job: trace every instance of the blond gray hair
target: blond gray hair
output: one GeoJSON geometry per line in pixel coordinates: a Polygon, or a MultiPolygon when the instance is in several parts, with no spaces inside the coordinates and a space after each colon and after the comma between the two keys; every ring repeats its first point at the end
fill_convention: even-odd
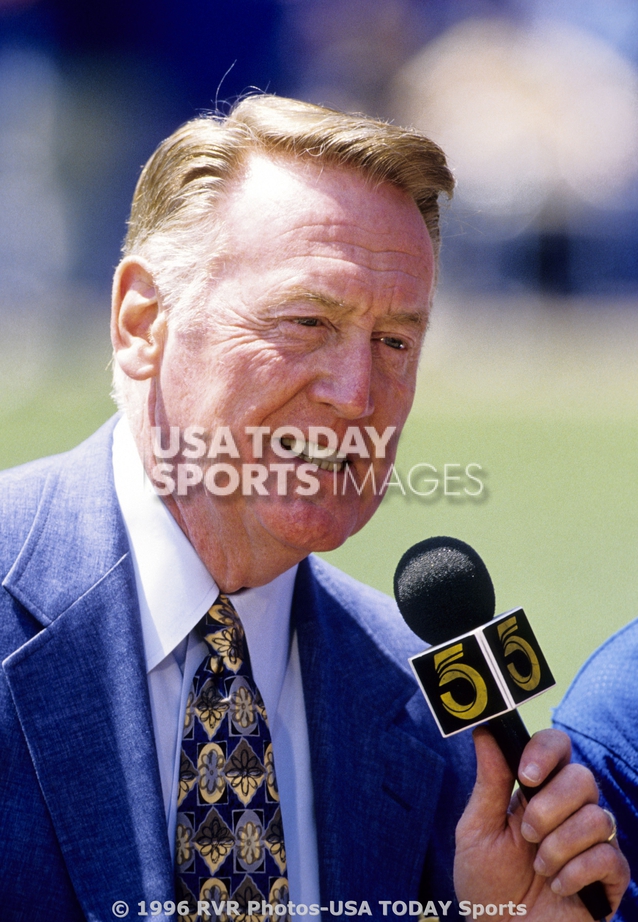
{"type": "MultiPolygon", "coordinates": [[[[195,329],[206,317],[206,293],[224,244],[223,223],[218,220],[219,200],[233,181],[240,177],[249,156],[254,153],[301,158],[313,162],[355,170],[374,183],[391,183],[408,193],[418,206],[430,235],[437,258],[440,246],[439,217],[439,195],[452,195],[454,181],[441,148],[421,133],[358,114],[348,114],[305,102],[265,94],[245,97],[225,117],[212,114],[192,119],[161,143],[144,167],[135,190],[122,254],[140,256],[148,260],[163,308],[174,314],[173,323],[195,329]]],[[[121,390],[116,373],[116,392],[121,390]]]]}

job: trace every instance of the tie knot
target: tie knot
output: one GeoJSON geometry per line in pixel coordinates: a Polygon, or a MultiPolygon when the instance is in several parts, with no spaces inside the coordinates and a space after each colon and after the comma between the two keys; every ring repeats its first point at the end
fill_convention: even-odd
{"type": "Polygon", "coordinates": [[[225,594],[221,593],[220,594],[205,616],[205,621],[208,626],[218,627],[219,625],[235,627],[243,632],[243,628],[238,614],[230,599],[225,594]]]}
{"type": "Polygon", "coordinates": [[[208,611],[203,620],[203,637],[215,661],[236,673],[246,658],[245,639],[244,629],[238,614],[229,598],[222,593],[208,611]]]}

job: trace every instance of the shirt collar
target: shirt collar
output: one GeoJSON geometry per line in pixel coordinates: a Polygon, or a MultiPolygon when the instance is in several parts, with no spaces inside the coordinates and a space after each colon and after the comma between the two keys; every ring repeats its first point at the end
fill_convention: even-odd
{"type": "Polygon", "coordinates": [[[296,565],[265,585],[244,590],[230,596],[244,628],[254,678],[262,696],[268,713],[274,715],[277,710],[290,654],[290,618],[293,592],[297,569],[296,565]]]}
{"type": "Polygon", "coordinates": [[[113,467],[116,492],[127,532],[135,573],[147,670],[149,672],[180,644],[215,601],[219,593],[217,585],[177,523],[153,488],[146,475],[127,421],[123,416],[116,425],[113,436],[113,467]]]}
{"type": "MultiPolygon", "coordinates": [[[[217,585],[164,503],[154,490],[146,474],[126,418],[122,417],[115,426],[113,437],[113,464],[115,488],[127,533],[134,567],[147,669],[148,673],[178,647],[215,601],[219,593],[217,585]]],[[[278,698],[289,654],[291,604],[297,567],[294,566],[266,585],[241,591],[231,597],[245,629],[249,650],[253,650],[253,671],[267,706],[271,708],[278,698]]]]}

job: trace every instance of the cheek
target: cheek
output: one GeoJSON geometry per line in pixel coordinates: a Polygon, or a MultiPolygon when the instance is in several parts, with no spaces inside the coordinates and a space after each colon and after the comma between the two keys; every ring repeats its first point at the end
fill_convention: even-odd
{"type": "Polygon", "coordinates": [[[223,347],[208,361],[208,373],[226,389],[252,392],[255,399],[279,388],[286,389],[299,372],[299,364],[284,355],[271,344],[261,340],[256,340],[234,348],[223,347]]]}
{"type": "Polygon", "coordinates": [[[396,430],[389,442],[389,447],[396,447],[401,432],[409,414],[414,398],[414,388],[400,385],[396,383],[381,389],[375,400],[375,408],[374,417],[378,431],[390,426],[394,426],[396,430]]]}
{"type": "MultiPolygon", "coordinates": [[[[160,377],[160,387],[166,409],[173,408],[182,412],[200,412],[203,416],[218,408],[221,412],[227,406],[233,406],[252,389],[254,371],[249,362],[227,346],[221,344],[215,348],[203,349],[177,347],[165,356],[160,377]]],[[[194,421],[198,424],[206,424],[206,419],[194,421]]]]}
{"type": "Polygon", "coordinates": [[[187,425],[206,425],[206,417],[212,400],[211,387],[205,376],[198,372],[196,368],[190,365],[181,372],[162,375],[159,384],[161,401],[166,415],[171,424],[183,427],[187,425]]]}

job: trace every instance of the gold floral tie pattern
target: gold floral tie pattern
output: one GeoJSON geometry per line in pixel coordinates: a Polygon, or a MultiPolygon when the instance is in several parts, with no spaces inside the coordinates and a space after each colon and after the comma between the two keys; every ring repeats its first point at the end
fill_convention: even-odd
{"type": "Polygon", "coordinates": [[[282,823],[274,767],[272,745],[264,703],[253,679],[243,626],[230,600],[222,593],[202,621],[203,635],[209,652],[195,675],[187,705],[181,754],[176,839],[176,884],[178,901],[187,900],[190,910],[187,920],[211,919],[226,922],[228,900],[238,904],[238,913],[231,916],[239,922],[261,922],[279,906],[278,919],[286,918],[281,911],[289,899],[282,823]],[[205,902],[209,916],[196,910],[199,900],[205,902]],[[269,903],[274,909],[261,906],[269,903]]]}

